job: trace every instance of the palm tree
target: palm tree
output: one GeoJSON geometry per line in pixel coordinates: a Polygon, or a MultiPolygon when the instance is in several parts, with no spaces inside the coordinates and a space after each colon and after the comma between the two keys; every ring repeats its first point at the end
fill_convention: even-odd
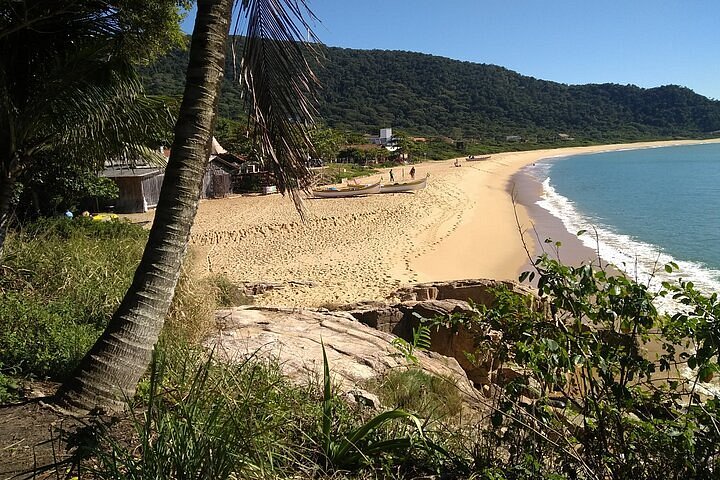
{"type": "MultiPolygon", "coordinates": [[[[138,381],[147,368],[173,295],[196,212],[202,179],[209,155],[220,86],[223,75],[226,49],[233,8],[233,0],[198,0],[196,21],[192,38],[185,90],[175,131],[175,136],[155,217],[144,254],[131,286],[102,336],[82,361],[73,378],[60,388],[56,400],[59,405],[75,410],[116,410],[124,407],[124,399],[133,396],[138,381]]],[[[308,95],[316,81],[306,61],[307,48],[299,43],[307,27],[302,15],[307,8],[303,0],[240,0],[239,19],[247,25],[240,76],[247,90],[251,124],[263,156],[273,164],[280,189],[290,192],[297,205],[301,202],[298,192],[307,186],[308,173],[304,161],[310,142],[305,126],[312,120],[313,108],[308,95]]]]}
{"type": "MultiPolygon", "coordinates": [[[[17,181],[21,174],[31,175],[34,167],[44,159],[69,158],[84,166],[99,168],[106,159],[126,153],[142,155],[148,150],[132,146],[166,137],[172,122],[168,111],[161,102],[145,97],[133,64],[141,56],[149,55],[129,40],[138,24],[125,22],[109,2],[98,0],[28,0],[0,2],[0,257],[9,222],[17,181]]],[[[168,7],[175,4],[175,0],[154,0],[153,4],[168,7]]],[[[165,38],[164,34],[156,32],[156,37],[165,38]]]]}

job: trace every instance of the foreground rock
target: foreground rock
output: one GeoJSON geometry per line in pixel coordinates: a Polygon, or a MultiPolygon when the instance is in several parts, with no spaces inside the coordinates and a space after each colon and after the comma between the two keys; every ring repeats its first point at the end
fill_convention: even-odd
{"type": "Polygon", "coordinates": [[[478,279],[416,284],[398,290],[384,302],[371,301],[348,305],[342,308],[360,322],[382,331],[391,333],[408,341],[412,340],[414,330],[422,323],[431,325],[431,350],[445,356],[455,358],[477,388],[495,383],[501,384],[513,378],[512,365],[500,365],[489,352],[502,341],[502,332],[491,329],[481,321],[469,323],[463,320],[477,313],[476,306],[491,306],[495,301],[494,289],[505,288],[525,297],[537,308],[541,308],[533,292],[514,282],[478,279]]]}
{"type": "Polygon", "coordinates": [[[422,323],[432,325],[430,351],[414,351],[420,368],[433,375],[449,378],[468,403],[475,403],[480,396],[490,396],[495,386],[525,373],[510,363],[500,364],[491,353],[502,340],[502,332],[491,329],[477,317],[477,305],[491,306],[495,300],[494,290],[503,287],[522,295],[536,308],[542,308],[531,291],[515,283],[480,279],[420,284],[402,288],[383,301],[369,301],[343,306],[338,311],[260,307],[240,307],[215,313],[220,332],[208,343],[226,361],[240,362],[251,356],[275,360],[279,363],[285,375],[297,381],[305,381],[309,378],[321,379],[323,374],[321,341],[325,346],[333,379],[343,392],[355,392],[356,401],[376,406],[376,400],[361,391],[370,379],[381,378],[390,370],[410,367],[410,361],[391,343],[398,337],[412,343],[414,330],[422,323]],[[475,314],[473,322],[466,320],[475,314]]]}
{"type": "MultiPolygon", "coordinates": [[[[239,362],[252,356],[277,361],[284,373],[290,378],[301,382],[311,378],[323,379],[322,347],[324,343],[333,380],[343,392],[356,392],[363,389],[367,381],[383,375],[392,369],[407,368],[411,364],[392,344],[394,335],[371,328],[357,321],[350,313],[261,307],[239,307],[234,309],[217,311],[216,316],[220,329],[218,334],[208,342],[207,347],[216,347],[216,353],[221,359],[232,362],[239,362]]],[[[447,378],[459,390],[466,402],[474,403],[479,395],[456,360],[433,352],[416,351],[415,354],[422,369],[428,373],[447,378]]]]}

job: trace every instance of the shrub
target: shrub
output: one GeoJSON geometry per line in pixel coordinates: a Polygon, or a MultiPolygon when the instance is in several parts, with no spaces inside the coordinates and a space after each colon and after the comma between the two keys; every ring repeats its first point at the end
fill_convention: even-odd
{"type": "Polygon", "coordinates": [[[224,275],[220,274],[214,274],[204,279],[204,283],[211,289],[215,290],[218,307],[233,307],[252,304],[254,300],[247,295],[241,287],[234,283],[224,275]]]}
{"type": "Polygon", "coordinates": [[[615,274],[587,265],[572,268],[543,255],[536,262],[539,295],[550,307],[546,313],[533,309],[528,301],[503,289],[496,292],[497,304],[482,310],[481,320],[503,333],[503,344],[494,351],[500,362],[513,362],[524,373],[505,384],[492,404],[493,411],[478,435],[474,461],[477,471],[484,474],[501,468],[504,476],[491,478],[717,478],[720,464],[720,411],[717,399],[697,394],[704,373],[718,369],[717,327],[720,308],[716,293],[706,298],[685,281],[656,293],[621,274],[615,274]],[[653,305],[654,296],[672,294],[688,308],[670,318],[659,314],[653,305]],[[695,369],[690,377],[682,373],[688,366],[695,369]],[[647,354],[643,347],[651,343],[654,354],[647,354]],[[686,345],[695,345],[695,349],[685,350],[686,345]]]}
{"type": "Polygon", "coordinates": [[[6,241],[0,276],[0,362],[18,374],[61,379],[72,370],[102,331],[130,284],[133,273],[140,259],[148,233],[138,226],[123,221],[99,222],[79,217],[78,219],[45,219],[29,225],[9,235],[6,241]]]}
{"type": "Polygon", "coordinates": [[[46,303],[36,298],[7,293],[0,302],[0,355],[2,363],[16,372],[42,377],[65,378],[92,345],[102,331],[93,324],[82,323],[75,319],[76,307],[65,302],[57,301],[46,303]]]}

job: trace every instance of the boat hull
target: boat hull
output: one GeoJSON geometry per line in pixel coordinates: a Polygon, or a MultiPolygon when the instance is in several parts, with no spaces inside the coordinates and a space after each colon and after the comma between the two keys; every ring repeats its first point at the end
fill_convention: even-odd
{"type": "Polygon", "coordinates": [[[341,187],[333,187],[317,189],[313,189],[313,196],[320,198],[337,198],[357,196],[367,195],[380,193],[381,185],[378,183],[372,185],[353,187],[355,186],[341,187]]]}
{"type": "Polygon", "coordinates": [[[389,184],[383,184],[380,189],[380,193],[393,193],[408,192],[413,191],[420,190],[425,188],[427,183],[427,177],[422,179],[409,182],[389,184]]]}

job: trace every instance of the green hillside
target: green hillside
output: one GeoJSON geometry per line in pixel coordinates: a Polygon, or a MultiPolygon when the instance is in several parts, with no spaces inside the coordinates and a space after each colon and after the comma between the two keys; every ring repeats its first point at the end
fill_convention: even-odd
{"type": "MultiPolygon", "coordinates": [[[[564,133],[582,142],[600,142],[678,137],[699,137],[720,129],[720,102],[711,100],[680,86],[666,86],[649,89],[614,84],[568,85],[528,77],[498,66],[457,61],[429,55],[409,52],[326,48],[322,67],[317,70],[321,83],[319,112],[328,127],[376,134],[379,128],[389,126],[415,135],[446,136],[455,139],[474,139],[488,143],[504,140],[505,136],[516,135],[539,142],[564,133]]],[[[176,96],[181,94],[187,61],[186,52],[177,51],[163,58],[143,72],[149,93],[176,96]]],[[[242,101],[238,86],[230,81],[230,72],[223,88],[220,116],[238,119],[242,117],[242,101]]]]}

